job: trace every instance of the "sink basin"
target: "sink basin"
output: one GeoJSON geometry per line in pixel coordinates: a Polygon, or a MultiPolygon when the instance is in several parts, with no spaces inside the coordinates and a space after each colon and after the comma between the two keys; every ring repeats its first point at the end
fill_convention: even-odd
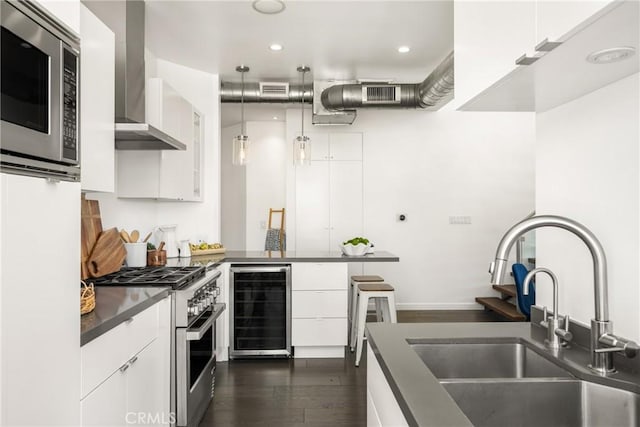
{"type": "Polygon", "coordinates": [[[513,380],[488,379],[468,380],[442,380],[441,383],[474,426],[516,427],[563,426],[593,427],[640,426],[640,395],[634,393],[576,379],[538,379],[530,378],[513,380]]]}
{"type": "Polygon", "coordinates": [[[563,369],[538,354],[522,343],[466,343],[462,342],[448,343],[423,342],[412,339],[409,344],[427,366],[436,378],[442,379],[455,378],[516,378],[559,377],[572,378],[573,376],[563,369]]]}

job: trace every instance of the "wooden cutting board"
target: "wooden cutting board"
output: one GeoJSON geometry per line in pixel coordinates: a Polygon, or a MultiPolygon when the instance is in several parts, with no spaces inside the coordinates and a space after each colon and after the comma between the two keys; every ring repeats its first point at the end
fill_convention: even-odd
{"type": "Polygon", "coordinates": [[[126,256],[126,250],[116,227],[101,232],[86,263],[87,270],[90,277],[98,277],[118,271],[119,271],[126,256]]]}
{"type": "Polygon", "coordinates": [[[81,275],[82,281],[90,276],[87,266],[87,262],[94,246],[97,241],[98,237],[102,231],[102,226],[99,202],[94,200],[86,200],[83,193],[81,201],[81,275]]]}

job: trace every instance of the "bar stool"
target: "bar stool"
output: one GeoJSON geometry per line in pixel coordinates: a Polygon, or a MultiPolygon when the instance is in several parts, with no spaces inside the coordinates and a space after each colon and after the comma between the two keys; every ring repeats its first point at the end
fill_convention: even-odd
{"type": "Polygon", "coordinates": [[[357,335],[356,346],[356,355],[355,366],[359,366],[363,347],[363,343],[365,336],[365,326],[369,299],[373,298],[375,299],[377,311],[382,313],[382,319],[378,316],[378,321],[383,321],[389,323],[397,323],[395,304],[395,295],[393,286],[386,283],[360,283],[358,287],[356,311],[357,322],[354,326],[355,334],[357,335]]]}
{"type": "Polygon", "coordinates": [[[358,284],[370,282],[384,282],[384,280],[381,276],[375,275],[355,275],[351,276],[350,285],[351,288],[348,297],[348,307],[349,329],[349,342],[350,350],[353,352],[355,348],[355,339],[356,337],[354,329],[357,320],[356,317],[356,308],[357,300],[358,284]]]}

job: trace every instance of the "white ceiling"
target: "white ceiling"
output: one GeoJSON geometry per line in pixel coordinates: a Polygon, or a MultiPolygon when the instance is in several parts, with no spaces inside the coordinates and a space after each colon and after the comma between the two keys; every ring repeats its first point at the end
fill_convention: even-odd
{"type": "MultiPolygon", "coordinates": [[[[311,72],[305,77],[306,81],[337,79],[392,79],[397,82],[414,83],[422,81],[453,48],[453,1],[394,1],[331,1],[285,0],[286,8],[282,13],[275,15],[260,14],[253,9],[249,0],[222,1],[146,0],[146,47],[157,57],[187,66],[220,75],[222,81],[240,81],[240,74],[235,71],[236,66],[242,64],[249,66],[251,70],[245,76],[246,81],[272,80],[299,81],[298,65],[311,66],[311,72]],[[268,47],[273,42],[285,46],[281,52],[271,52],[268,47]],[[411,52],[404,54],[397,53],[397,48],[402,45],[410,46],[411,52]]],[[[263,118],[268,120],[270,113],[266,113],[263,118]]]]}

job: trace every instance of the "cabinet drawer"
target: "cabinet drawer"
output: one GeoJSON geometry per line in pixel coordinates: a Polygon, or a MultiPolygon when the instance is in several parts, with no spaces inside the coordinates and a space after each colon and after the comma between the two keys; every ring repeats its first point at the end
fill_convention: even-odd
{"type": "Polygon", "coordinates": [[[155,304],[131,319],[122,323],[106,333],[81,347],[81,397],[85,396],[124,364],[134,355],[156,338],[158,334],[158,314],[159,304],[155,304]]]}
{"type": "Polygon", "coordinates": [[[81,398],[83,398],[111,375],[129,359],[129,351],[125,344],[127,341],[127,326],[123,323],[106,333],[81,347],[81,398]]]}
{"type": "Polygon", "coordinates": [[[294,263],[292,266],[292,290],[321,290],[325,289],[346,290],[348,286],[348,275],[346,263],[294,263]]]}
{"type": "Polygon", "coordinates": [[[292,291],[292,318],[339,318],[347,316],[347,291],[338,290],[319,291],[292,291]]]}
{"type": "Polygon", "coordinates": [[[317,319],[292,319],[292,346],[342,346],[347,345],[347,318],[319,318],[317,319]]]}

